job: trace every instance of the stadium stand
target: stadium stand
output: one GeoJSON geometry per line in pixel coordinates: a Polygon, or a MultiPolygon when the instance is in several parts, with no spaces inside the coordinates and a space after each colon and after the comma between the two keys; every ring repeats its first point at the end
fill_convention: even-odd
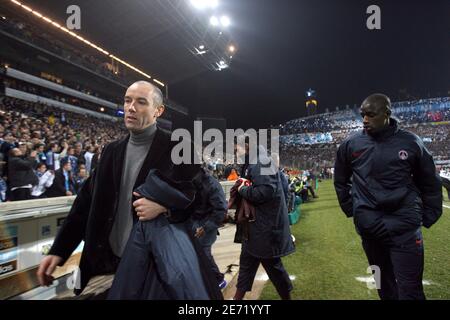
{"type": "MultiPolygon", "coordinates": [[[[300,169],[313,168],[320,171],[333,167],[335,154],[340,142],[348,136],[353,131],[362,129],[362,123],[356,109],[324,114],[291,120],[278,126],[281,134],[280,141],[281,162],[283,166],[300,169]]],[[[414,101],[397,102],[392,104],[393,114],[401,123],[402,127],[415,133],[422,139],[427,147],[432,153],[435,160],[438,165],[450,164],[450,97],[441,98],[425,99],[414,101]]]]}

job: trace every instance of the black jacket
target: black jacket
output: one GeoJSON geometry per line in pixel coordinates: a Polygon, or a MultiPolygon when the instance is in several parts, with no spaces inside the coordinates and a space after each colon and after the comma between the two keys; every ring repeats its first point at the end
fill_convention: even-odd
{"type": "Polygon", "coordinates": [[[334,184],[340,205],[345,214],[349,217],[353,216],[357,231],[364,237],[382,238],[388,235],[400,234],[418,227],[423,223],[424,227],[429,227],[437,221],[442,213],[442,199],[441,182],[435,170],[434,162],[431,155],[419,137],[407,131],[399,129],[396,119],[391,119],[389,127],[372,136],[361,131],[345,139],[338,148],[335,166],[335,179],[334,184]]]}
{"type": "MultiPolygon", "coordinates": [[[[63,258],[62,266],[83,239],[85,243],[80,261],[81,289],[75,290],[77,294],[81,293],[92,276],[115,272],[119,261],[112,251],[109,242],[109,235],[113,226],[119,197],[120,183],[124,161],[124,157],[129,135],[105,146],[96,169],[86,181],[74,202],[70,212],[57,235],[49,253],[63,258]]],[[[152,144],[136,180],[133,190],[144,183],[145,179],[151,168],[159,169],[162,173],[170,177],[175,176],[182,180],[188,180],[199,171],[196,165],[174,165],[171,159],[171,149],[177,143],[171,141],[170,133],[158,128],[152,144]]],[[[136,213],[131,206],[130,213],[136,218],[136,213]]]]}
{"type": "Polygon", "coordinates": [[[19,187],[24,186],[29,184],[34,185],[38,185],[38,179],[36,175],[33,170],[35,163],[35,159],[30,157],[28,158],[16,157],[14,156],[9,158],[8,167],[8,174],[9,188],[19,187]]]}
{"type": "MultiPolygon", "coordinates": [[[[255,221],[249,223],[248,235],[249,239],[243,241],[243,246],[254,257],[263,259],[281,257],[296,251],[290,233],[288,215],[285,198],[279,172],[273,168],[273,174],[263,174],[263,169],[269,169],[261,164],[262,156],[258,158],[257,164],[244,165],[241,176],[251,181],[253,185],[241,187],[239,194],[253,204],[256,211],[256,217],[255,221]]],[[[263,160],[262,163],[269,163],[263,160]]]]}
{"type": "MultiPolygon", "coordinates": [[[[55,177],[52,185],[47,190],[44,194],[48,197],[57,197],[66,196],[65,175],[64,177],[63,169],[61,168],[56,171],[55,172],[55,177]]],[[[71,173],[69,171],[69,186],[70,190],[74,196],[76,193],[75,182],[73,178],[71,173]]]]}
{"type": "MultiPolygon", "coordinates": [[[[161,215],[151,221],[138,221],[132,231],[109,293],[108,298],[116,300],[165,299],[188,300],[207,299],[222,300],[223,297],[212,271],[211,263],[197,242],[189,232],[185,223],[170,223],[165,215],[161,215]]],[[[192,207],[196,207],[194,200],[200,192],[191,181],[177,181],[164,176],[160,171],[151,169],[144,184],[136,189],[138,193],[169,208],[175,208],[179,211],[192,211],[192,207]]],[[[180,213],[181,218],[186,214],[180,213]]]]}
{"type": "Polygon", "coordinates": [[[196,178],[194,182],[198,191],[196,195],[191,216],[192,220],[196,220],[201,221],[201,223],[206,232],[218,228],[225,219],[227,211],[227,201],[222,187],[218,181],[210,174],[203,169],[202,168],[203,173],[196,178]]]}

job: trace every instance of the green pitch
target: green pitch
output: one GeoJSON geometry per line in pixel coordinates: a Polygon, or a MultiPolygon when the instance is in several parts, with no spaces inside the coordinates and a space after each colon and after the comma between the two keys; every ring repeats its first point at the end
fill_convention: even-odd
{"type": "MultiPolygon", "coordinates": [[[[283,258],[283,262],[290,275],[296,277],[293,281],[294,289],[292,293],[293,299],[309,300],[334,299],[357,299],[361,300],[372,299],[379,299],[375,289],[368,289],[367,281],[370,281],[370,274],[366,273],[368,265],[365,255],[362,249],[360,239],[355,230],[352,219],[346,218],[339,207],[333,186],[332,180],[321,182],[318,191],[319,198],[302,205],[302,214],[298,223],[290,227],[296,239],[296,252],[288,257],[283,258]]],[[[431,229],[423,229],[424,237],[425,257],[424,290],[428,299],[450,299],[450,209],[445,208],[442,217],[431,229]]],[[[273,285],[268,281],[260,298],[270,300],[279,298],[273,285]]],[[[444,205],[450,207],[450,203],[445,192],[444,205]]]]}

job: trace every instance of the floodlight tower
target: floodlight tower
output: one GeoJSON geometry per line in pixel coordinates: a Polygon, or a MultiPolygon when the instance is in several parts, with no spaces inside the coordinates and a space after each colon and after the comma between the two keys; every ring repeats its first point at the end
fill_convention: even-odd
{"type": "Polygon", "coordinates": [[[310,88],[306,92],[306,100],[305,105],[307,113],[308,116],[316,114],[318,109],[318,103],[316,91],[310,88]]]}

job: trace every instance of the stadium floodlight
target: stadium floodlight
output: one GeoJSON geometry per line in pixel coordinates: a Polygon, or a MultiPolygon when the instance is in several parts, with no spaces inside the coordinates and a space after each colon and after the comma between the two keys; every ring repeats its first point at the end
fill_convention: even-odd
{"type": "Polygon", "coordinates": [[[210,24],[213,26],[218,26],[219,24],[219,19],[215,16],[211,16],[210,20],[210,24]]]}
{"type": "Polygon", "coordinates": [[[218,0],[192,0],[190,1],[193,6],[198,9],[212,8],[212,9],[217,7],[218,5],[218,0]]]}
{"type": "Polygon", "coordinates": [[[198,47],[200,50],[204,50],[205,46],[203,45],[201,45],[198,47]]]}
{"type": "Polygon", "coordinates": [[[230,45],[228,49],[230,52],[234,52],[235,50],[235,46],[234,45],[230,45]]]}
{"type": "Polygon", "coordinates": [[[220,19],[221,24],[223,27],[227,27],[229,26],[231,22],[229,17],[224,15],[224,17],[223,15],[220,19]]]}
{"type": "Polygon", "coordinates": [[[195,54],[200,55],[202,55],[206,53],[206,50],[199,50],[198,48],[194,48],[195,50],[195,54]]]}
{"type": "Polygon", "coordinates": [[[106,111],[105,110],[104,107],[101,107],[100,110],[102,112],[106,111]]]}
{"type": "Polygon", "coordinates": [[[217,67],[216,70],[218,71],[222,71],[220,70],[224,69],[228,68],[228,64],[223,60],[220,60],[220,61],[216,63],[217,67]]]}

